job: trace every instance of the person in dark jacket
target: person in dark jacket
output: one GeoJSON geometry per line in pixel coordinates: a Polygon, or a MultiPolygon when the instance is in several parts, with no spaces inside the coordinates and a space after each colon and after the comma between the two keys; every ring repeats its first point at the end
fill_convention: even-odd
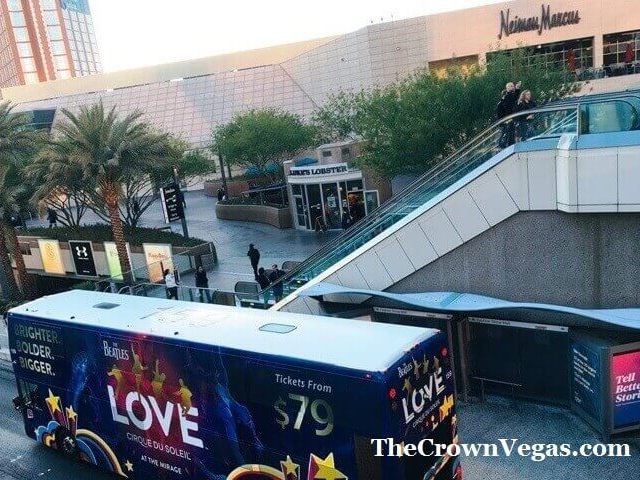
{"type": "Polygon", "coordinates": [[[347,230],[351,227],[353,223],[353,219],[348,209],[344,208],[343,211],[342,222],[342,226],[343,230],[347,230]]]}
{"type": "Polygon", "coordinates": [[[250,259],[251,265],[254,272],[254,277],[256,277],[257,279],[258,273],[258,266],[260,258],[260,254],[258,250],[254,247],[254,244],[250,244],[249,249],[247,255],[250,259]]]}
{"type": "MultiPolygon", "coordinates": [[[[497,106],[496,113],[497,119],[500,120],[514,113],[515,107],[520,96],[521,82],[514,84],[512,81],[506,84],[505,90],[497,106]]],[[[498,146],[501,148],[505,148],[513,144],[515,140],[515,127],[514,122],[510,121],[501,125],[501,134],[498,146]]]]}
{"type": "Polygon", "coordinates": [[[195,275],[195,280],[196,286],[199,290],[200,301],[204,302],[205,295],[207,299],[207,303],[211,303],[211,293],[209,289],[209,286],[207,274],[202,265],[197,268],[195,275]]]}
{"type": "Polygon", "coordinates": [[[282,299],[283,295],[283,283],[278,281],[285,275],[285,271],[279,270],[277,264],[272,265],[272,271],[269,275],[269,279],[272,285],[272,289],[275,299],[276,303],[282,299]]]}
{"type": "Polygon", "coordinates": [[[57,220],[58,216],[56,211],[50,207],[48,207],[47,210],[47,218],[49,222],[49,228],[51,228],[57,226],[57,220]]]}
{"type": "MultiPolygon", "coordinates": [[[[515,114],[536,108],[537,104],[532,98],[531,91],[525,89],[521,94],[515,108],[515,114]]],[[[533,119],[533,115],[529,115],[527,116],[522,116],[517,119],[517,128],[520,141],[525,141],[530,136],[531,124],[531,120],[533,119]]]]}
{"type": "Polygon", "coordinates": [[[256,280],[260,286],[261,291],[263,292],[263,296],[265,305],[267,304],[270,296],[270,291],[266,289],[270,286],[270,280],[266,274],[265,269],[261,267],[258,271],[258,276],[257,274],[256,280]]]}

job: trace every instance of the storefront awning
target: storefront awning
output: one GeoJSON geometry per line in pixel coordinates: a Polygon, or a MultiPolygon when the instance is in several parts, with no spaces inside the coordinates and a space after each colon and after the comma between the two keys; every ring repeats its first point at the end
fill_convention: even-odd
{"type": "Polygon", "coordinates": [[[354,295],[372,298],[386,299],[396,304],[434,312],[471,314],[485,312],[537,310],[587,319],[603,324],[602,327],[613,326],[631,329],[640,330],[640,308],[612,309],[584,309],[550,304],[519,302],[512,302],[485,296],[466,293],[448,292],[398,293],[361,289],[355,289],[329,283],[322,282],[297,292],[299,296],[310,297],[318,299],[331,294],[332,298],[345,296],[345,304],[354,295]]]}

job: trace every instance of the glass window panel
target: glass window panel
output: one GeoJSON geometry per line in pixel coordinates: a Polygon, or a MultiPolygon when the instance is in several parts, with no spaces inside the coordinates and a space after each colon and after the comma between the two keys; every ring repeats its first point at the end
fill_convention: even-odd
{"type": "Polygon", "coordinates": [[[8,7],[9,11],[21,11],[22,9],[21,1],[19,0],[8,0],[8,7]]]}
{"type": "Polygon", "coordinates": [[[25,83],[30,84],[38,83],[39,81],[39,79],[37,73],[24,73],[25,83]]]}
{"type": "Polygon", "coordinates": [[[43,9],[46,10],[53,10],[57,9],[57,1],[55,0],[41,0],[41,4],[43,9]]]}
{"type": "Polygon", "coordinates": [[[57,11],[47,11],[44,16],[47,25],[51,26],[60,24],[58,16],[57,11]]]}
{"type": "Polygon", "coordinates": [[[51,41],[52,51],[54,55],[60,55],[65,54],[65,50],[64,43],[63,41],[53,41],[52,43],[51,41]]]}
{"type": "Polygon", "coordinates": [[[62,40],[62,31],[60,27],[58,26],[52,26],[48,27],[48,32],[50,40],[54,41],[57,40],[62,40]]]}
{"type": "Polygon", "coordinates": [[[29,43],[17,43],[17,48],[18,52],[21,57],[28,57],[32,56],[32,52],[31,47],[29,43]]]}
{"type": "Polygon", "coordinates": [[[66,70],[61,70],[63,71],[59,71],[57,75],[59,79],[66,79],[71,78],[71,76],[70,71],[66,70]]]}
{"type": "Polygon", "coordinates": [[[11,12],[10,15],[11,22],[14,27],[22,27],[26,26],[25,18],[22,12],[11,12]]]}
{"type": "Polygon", "coordinates": [[[56,56],[55,59],[55,64],[57,69],[60,70],[65,70],[69,68],[68,63],[66,56],[56,56]]]}
{"type": "Polygon", "coordinates": [[[35,72],[36,70],[34,59],[32,57],[28,57],[26,58],[21,58],[21,62],[22,66],[24,72],[35,72]]]}

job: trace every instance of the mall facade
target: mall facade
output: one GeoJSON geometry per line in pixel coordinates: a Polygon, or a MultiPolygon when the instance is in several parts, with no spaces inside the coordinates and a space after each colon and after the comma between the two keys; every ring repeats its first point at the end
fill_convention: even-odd
{"type": "Polygon", "coordinates": [[[2,89],[2,97],[18,104],[19,110],[72,108],[102,100],[106,106],[116,105],[123,114],[139,108],[155,126],[182,136],[196,148],[207,147],[215,126],[229,122],[237,112],[268,107],[279,108],[307,117],[333,93],[342,90],[360,90],[390,83],[420,69],[441,69],[453,64],[480,64],[497,49],[510,49],[525,45],[544,55],[548,62],[564,63],[578,74],[607,67],[603,75],[634,73],[640,59],[640,17],[637,13],[637,0],[558,0],[542,3],[529,0],[519,0],[464,10],[370,25],[340,36],[139,69],[2,89]]]}

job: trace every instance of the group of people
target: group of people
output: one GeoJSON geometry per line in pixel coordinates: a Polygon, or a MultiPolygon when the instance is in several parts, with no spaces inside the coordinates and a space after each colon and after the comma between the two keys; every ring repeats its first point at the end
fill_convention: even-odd
{"type": "Polygon", "coordinates": [[[255,279],[264,293],[264,300],[265,304],[268,303],[269,297],[268,290],[264,291],[270,286],[276,302],[280,301],[283,296],[283,285],[280,280],[285,274],[284,270],[279,269],[277,264],[273,264],[269,273],[262,267],[259,267],[260,257],[260,253],[254,244],[250,244],[247,255],[250,259],[251,264],[254,274],[255,279]]]}
{"type": "MultiPolygon", "coordinates": [[[[212,302],[211,292],[209,289],[209,283],[207,274],[205,269],[201,265],[197,267],[195,274],[195,283],[199,296],[201,302],[204,302],[206,297],[207,304],[212,302]]],[[[174,272],[169,269],[165,269],[163,273],[167,298],[178,300],[178,288],[179,282],[174,272]]]]}
{"type": "MultiPolygon", "coordinates": [[[[508,82],[497,105],[496,112],[498,120],[502,119],[516,113],[524,112],[537,107],[536,103],[533,99],[532,94],[530,90],[522,90],[522,86],[521,82],[508,82]]],[[[517,138],[520,142],[526,140],[531,134],[531,125],[532,115],[522,115],[511,121],[506,122],[501,125],[501,133],[498,145],[501,148],[505,148],[515,143],[517,138]]]]}

